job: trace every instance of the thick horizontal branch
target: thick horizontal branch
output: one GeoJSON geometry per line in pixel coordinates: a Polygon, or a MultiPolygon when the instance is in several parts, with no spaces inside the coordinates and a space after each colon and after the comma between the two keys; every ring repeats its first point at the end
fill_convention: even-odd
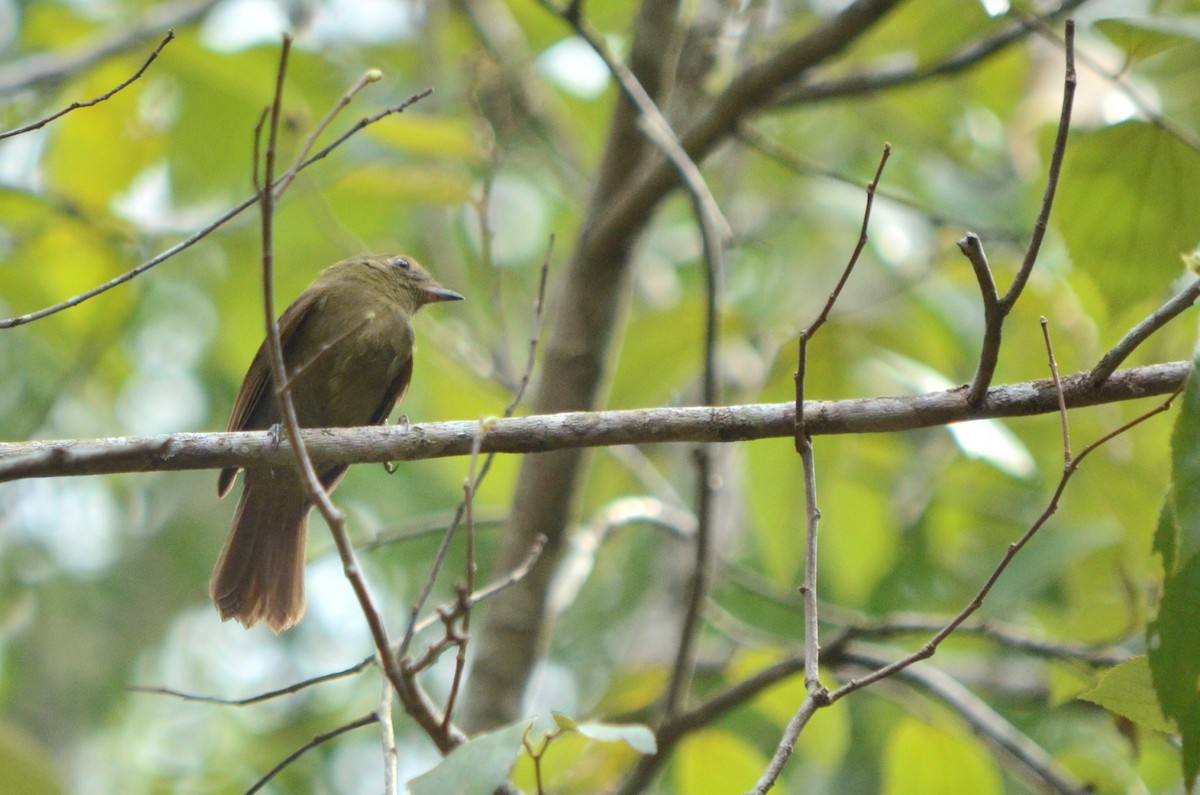
{"type": "MultiPolygon", "coordinates": [[[[675,442],[733,442],[794,435],[794,402],[720,407],[660,408],[618,411],[574,412],[485,421],[481,452],[532,453],[571,448],[675,442]]],[[[257,464],[291,466],[294,457],[287,443],[268,432],[186,433],[162,436],[0,443],[0,482],[22,478],[171,470],[210,469],[257,464]]],[[[968,407],[964,388],[912,396],[805,402],[805,429],[813,435],[904,431],[975,419],[1034,415],[1059,411],[1058,400],[1052,380],[1046,379],[991,388],[979,408],[968,407]]],[[[329,463],[357,463],[425,459],[469,454],[480,422],[453,422],[307,431],[303,437],[313,460],[329,463]]],[[[1088,388],[1086,372],[1063,379],[1064,398],[1069,409],[1171,393],[1183,382],[1189,370],[1189,362],[1171,362],[1118,371],[1096,389],[1088,388]]]]}

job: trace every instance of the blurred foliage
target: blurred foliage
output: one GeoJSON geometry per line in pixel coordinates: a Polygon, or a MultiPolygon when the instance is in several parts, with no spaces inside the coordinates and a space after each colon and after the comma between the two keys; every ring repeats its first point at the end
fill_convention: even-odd
{"type": "MultiPolygon", "coordinates": [[[[196,27],[184,28],[142,79],[108,101],[0,145],[0,315],[28,313],[86,290],[165,250],[250,194],[253,129],[273,86],[279,19],[302,10],[285,99],[285,158],[368,67],[385,74],[334,121],[319,146],[361,119],[432,86],[434,95],[364,131],[298,177],[276,216],[277,300],[286,303],[326,264],[359,251],[411,253],[469,301],[423,312],[416,375],[401,411],[415,422],[471,418],[503,412],[527,355],[533,299],[549,234],[555,234],[550,293],[570,255],[617,93],[609,82],[596,94],[578,80],[594,63],[550,58],[568,31],[534,3],[221,3],[196,27]],[[518,35],[511,61],[490,54],[465,8],[506,16],[518,35]]],[[[136,682],[237,699],[354,664],[372,648],[321,522],[313,520],[308,617],[283,637],[219,623],[205,586],[234,505],[216,500],[214,472],[186,472],[22,482],[0,485],[0,792],[240,792],[308,739],[376,708],[380,685],[370,672],[257,705],[232,708],[125,691],[136,682]]],[[[723,149],[704,169],[740,240],[728,254],[722,342],[728,403],[791,401],[796,332],[818,312],[858,236],[864,191],[886,139],[894,148],[871,225],[871,242],[833,317],[811,346],[807,395],[827,399],[943,389],[971,378],[982,324],[977,285],[954,243],[968,228],[981,233],[1002,290],[1016,271],[1039,200],[1060,99],[1062,50],[1036,36],[955,77],[759,116],[751,126],[794,159],[785,164],[745,144],[723,149]]],[[[1008,321],[998,383],[1047,376],[1038,316],[1047,316],[1062,371],[1082,370],[1183,284],[1179,253],[1196,245],[1200,154],[1130,107],[1127,84],[1193,136],[1200,120],[1194,85],[1200,7],[1184,2],[1141,3],[1145,17],[1107,20],[1083,5],[1078,49],[1124,74],[1116,83],[1081,63],[1079,101],[1051,231],[1028,289],[1008,321]]],[[[0,438],[15,440],[220,430],[262,330],[258,217],[250,210],[134,281],[39,322],[0,332],[0,438]]],[[[820,585],[828,619],[958,611],[1051,496],[1062,462],[1058,417],[1004,421],[1008,434],[972,446],[967,427],[815,440],[822,521],[820,585]]],[[[1138,652],[1163,565],[1151,546],[1168,478],[1170,420],[1158,418],[1103,447],[1074,478],[1057,514],[1013,564],[980,612],[1035,637],[1073,643],[1123,643],[1138,652]]],[[[669,671],[689,547],[658,523],[634,520],[597,536],[603,543],[558,621],[528,714],[644,720],[669,671]]],[[[694,701],[790,655],[802,640],[803,495],[792,441],[778,438],[725,449],[718,575],[694,701]]],[[[786,792],[1022,792],[1028,783],[944,707],[898,684],[859,693],[814,717],[778,787],[786,792]]],[[[1179,753],[1165,734],[1124,724],[1078,694],[1098,684],[1104,671],[1029,657],[976,638],[951,639],[937,659],[1071,771],[1103,792],[1180,792],[1179,753]]],[[[620,408],[696,402],[704,301],[698,237],[686,201],[666,201],[642,244],[608,404],[620,408]]],[[[797,675],[680,742],[656,786],[659,792],[742,792],[759,776],[805,691],[797,675]]],[[[337,494],[361,542],[453,513],[467,462],[444,460],[355,468],[337,494]]],[[[1009,22],[987,17],[984,3],[911,0],[849,51],[829,74],[908,62],[931,64],[1009,22]]],[[[73,47],[149,9],[151,2],[61,3],[0,1],[9,62],[73,47]]],[[[641,494],[685,505],[695,489],[688,448],[661,446],[641,450],[663,483],[648,480],[623,456],[598,450],[578,501],[578,523],[592,529],[618,498],[641,494]]],[[[365,727],[307,753],[270,786],[276,792],[379,792],[382,770],[377,729],[365,727]]],[[[107,90],[137,69],[154,44],[149,42],[62,81],[4,97],[0,123],[11,128],[107,90]]],[[[610,789],[637,759],[629,747],[573,734],[552,744],[541,769],[551,792],[610,789]]],[[[395,634],[438,542],[426,533],[364,553],[367,574],[395,634]]],[[[744,57],[758,58],[810,29],[825,3],[785,2],[748,35],[744,57]]],[[[1075,449],[1148,409],[1144,401],[1072,412],[1075,449]]],[[[1186,318],[1152,337],[1131,363],[1185,359],[1196,334],[1186,318]]],[[[438,753],[397,713],[400,776],[407,780],[434,766],[438,753]]],[[[477,498],[479,515],[504,515],[518,461],[501,456],[477,498]]],[[[588,3],[588,18],[623,52],[636,2],[588,3]]],[[[450,600],[465,554],[455,547],[434,598],[450,600]]],[[[1145,695],[1145,676],[1120,680],[1122,704],[1145,695]]],[[[452,668],[438,667],[425,684],[444,700],[452,668]]],[[[893,656],[922,644],[921,635],[887,640],[893,656]]],[[[531,762],[522,754],[514,779],[532,791],[531,762]]],[[[478,528],[485,565],[497,530],[478,528]]]]}

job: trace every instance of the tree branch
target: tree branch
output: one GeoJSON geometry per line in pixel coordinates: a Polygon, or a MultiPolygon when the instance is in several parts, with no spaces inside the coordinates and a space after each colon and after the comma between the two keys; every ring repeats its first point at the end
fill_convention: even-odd
{"type": "MultiPolygon", "coordinates": [[[[575,412],[491,420],[481,443],[481,452],[524,453],[626,444],[689,442],[733,442],[794,436],[794,401],[785,403],[714,407],[664,408],[593,412],[575,412]]],[[[0,482],[26,478],[222,468],[269,464],[285,465],[293,460],[289,442],[275,440],[268,431],[228,433],[187,433],[147,437],[124,437],[0,443],[0,482]]],[[[1042,379],[991,388],[979,408],[964,406],[959,389],[910,396],[862,398],[836,401],[806,401],[805,428],[812,435],[892,432],[932,427],[973,419],[1026,416],[1059,411],[1052,379],[1042,379]]],[[[429,459],[469,454],[478,420],[382,427],[307,429],[301,432],[313,461],[337,464],[429,459]]],[[[1097,389],[1089,389],[1086,371],[1062,379],[1063,394],[1068,409],[1169,394],[1184,384],[1191,363],[1179,361],[1117,371],[1097,389]]],[[[516,568],[527,548],[509,569],[516,568]]]]}

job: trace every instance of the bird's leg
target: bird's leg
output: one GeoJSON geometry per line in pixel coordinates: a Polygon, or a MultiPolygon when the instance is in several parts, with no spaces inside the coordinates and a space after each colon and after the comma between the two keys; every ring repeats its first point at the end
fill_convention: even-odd
{"type": "MultiPolygon", "coordinates": [[[[401,414],[398,418],[396,423],[396,427],[406,431],[409,427],[409,421],[406,415],[401,414]]],[[[389,474],[394,474],[397,469],[396,463],[389,461],[385,461],[384,464],[385,471],[389,474]]],[[[385,426],[389,424],[385,418],[384,422],[385,426]]]]}

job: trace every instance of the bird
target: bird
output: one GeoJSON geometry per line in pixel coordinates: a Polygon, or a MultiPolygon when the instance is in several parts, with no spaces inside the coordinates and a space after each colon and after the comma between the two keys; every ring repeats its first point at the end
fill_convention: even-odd
{"type": "MultiPolygon", "coordinates": [[[[298,424],[306,428],[347,427],[382,424],[405,393],[412,375],[415,342],[412,318],[420,308],[429,303],[463,300],[463,295],[442,287],[416,259],[405,255],[370,255],[347,258],[328,267],[287,307],[277,322],[298,424]]],[[[223,620],[235,619],[248,629],[263,620],[276,634],[296,624],[305,612],[304,575],[308,518],[312,505],[296,465],[247,465],[243,489],[227,538],[212,573],[208,591],[223,620]]],[[[227,427],[227,431],[279,430],[281,415],[265,339],[253,358],[239,389],[227,427]]],[[[318,466],[317,473],[326,489],[331,492],[345,475],[346,464],[318,466]]],[[[218,497],[229,493],[239,468],[223,468],[218,479],[218,497]]]]}

